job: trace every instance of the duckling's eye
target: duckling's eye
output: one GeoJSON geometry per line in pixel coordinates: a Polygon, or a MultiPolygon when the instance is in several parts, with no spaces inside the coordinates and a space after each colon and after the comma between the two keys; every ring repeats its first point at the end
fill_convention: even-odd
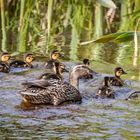
{"type": "Polygon", "coordinates": [[[122,70],[120,70],[119,73],[122,73],[122,70]]]}
{"type": "Polygon", "coordinates": [[[31,89],[31,92],[34,93],[37,91],[35,89],[31,89]]]}

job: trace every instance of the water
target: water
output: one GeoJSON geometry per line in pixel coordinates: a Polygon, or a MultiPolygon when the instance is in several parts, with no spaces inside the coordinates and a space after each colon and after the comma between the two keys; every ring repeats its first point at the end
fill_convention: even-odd
{"type": "MultiPolygon", "coordinates": [[[[53,140],[69,139],[76,140],[86,139],[88,140],[95,139],[99,140],[103,139],[112,140],[131,140],[140,139],[140,99],[138,99],[127,101],[122,98],[118,98],[115,100],[110,100],[106,99],[102,100],[93,99],[92,96],[102,80],[104,75],[113,74],[113,69],[117,64],[108,64],[109,56],[104,63],[100,63],[96,61],[91,61],[91,66],[95,71],[105,74],[100,74],[92,80],[80,81],[80,87],[82,95],[84,96],[81,104],[69,104],[61,105],[56,107],[52,106],[45,106],[45,105],[29,107],[21,103],[21,98],[18,94],[18,92],[22,87],[21,83],[29,80],[33,80],[37,78],[40,74],[44,72],[41,64],[38,65],[41,68],[29,70],[17,69],[8,74],[0,73],[0,140],[10,139],[17,140],[21,139],[26,140],[30,139],[37,140],[44,140],[48,139],[53,140]]],[[[127,79],[126,82],[129,83],[129,88],[128,87],[116,89],[120,95],[122,94],[126,95],[127,91],[130,87],[135,89],[139,89],[140,82],[139,81],[139,68],[131,68],[124,64],[124,69],[126,69],[129,74],[123,77],[123,79],[127,79]]],[[[65,62],[65,63],[69,69],[74,63],[69,62],[65,62]]],[[[114,53],[113,58],[111,63],[115,63],[116,58],[114,53]]],[[[68,79],[68,74],[65,74],[65,79],[68,79]]]]}

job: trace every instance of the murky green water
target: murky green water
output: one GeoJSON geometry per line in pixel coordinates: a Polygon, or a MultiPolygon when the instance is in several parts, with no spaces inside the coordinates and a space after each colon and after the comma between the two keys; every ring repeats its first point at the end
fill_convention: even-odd
{"type": "MultiPolygon", "coordinates": [[[[136,140],[140,139],[140,99],[133,100],[129,101],[124,100],[120,95],[124,94],[125,97],[130,87],[139,89],[140,85],[139,78],[140,71],[138,66],[137,68],[130,67],[130,59],[124,64],[125,59],[131,55],[127,55],[123,59],[116,54],[117,49],[109,51],[108,50],[100,52],[100,59],[96,60],[103,60],[103,64],[96,61],[91,61],[91,67],[98,72],[104,74],[99,75],[92,80],[84,81],[80,81],[80,87],[82,95],[84,96],[82,104],[72,104],[62,105],[57,107],[49,106],[40,106],[26,107],[21,104],[21,97],[17,94],[18,90],[22,87],[21,83],[27,80],[36,79],[43,71],[42,64],[38,64],[40,68],[31,70],[27,70],[23,72],[18,69],[8,74],[0,73],[0,140],[7,139],[19,140],[20,139],[27,140],[25,139],[41,140],[52,139],[50,140],[68,139],[79,140],[83,139],[112,140],[136,140]],[[118,64],[122,64],[125,70],[126,69],[128,74],[122,77],[129,83],[129,88],[128,87],[116,89],[118,92],[120,98],[113,100],[98,100],[91,98],[98,86],[104,75],[113,73],[113,69],[119,61],[116,60],[124,60],[118,64]],[[112,63],[114,64],[109,64],[108,62],[112,63]]],[[[86,57],[95,59],[96,55],[92,50],[92,48],[82,48],[84,49],[79,49],[76,55],[77,59],[81,59],[86,57]]],[[[68,62],[64,62],[69,68],[72,63],[68,62]]],[[[68,79],[68,74],[65,74],[65,79],[68,79]]],[[[94,48],[95,50],[98,48],[94,48]]]]}

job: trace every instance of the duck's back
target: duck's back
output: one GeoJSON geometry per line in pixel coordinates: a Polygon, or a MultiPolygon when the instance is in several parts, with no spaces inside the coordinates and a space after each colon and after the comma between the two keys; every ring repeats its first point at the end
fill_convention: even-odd
{"type": "MultiPolygon", "coordinates": [[[[40,88],[40,91],[35,93],[25,92],[21,92],[21,94],[23,97],[24,98],[29,102],[35,104],[47,104],[58,105],[63,103],[66,102],[73,101],[71,102],[81,101],[82,98],[79,92],[76,88],[72,86],[68,83],[66,82],[62,82],[58,80],[56,80],[52,79],[54,80],[50,80],[46,81],[49,83],[47,83],[48,85],[43,88],[40,88]]],[[[32,86],[36,87],[34,86],[38,85],[36,83],[32,83],[32,86]]],[[[31,88],[33,87],[28,87],[31,88]]]]}

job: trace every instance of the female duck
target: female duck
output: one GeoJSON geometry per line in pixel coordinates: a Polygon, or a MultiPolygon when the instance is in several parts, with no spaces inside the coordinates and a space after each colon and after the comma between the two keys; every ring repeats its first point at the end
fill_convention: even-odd
{"type": "Polygon", "coordinates": [[[66,102],[73,101],[71,102],[81,101],[82,99],[80,92],[79,93],[78,88],[79,78],[84,75],[91,75],[91,71],[87,67],[83,66],[79,67],[74,67],[70,74],[70,83],[60,81],[60,80],[51,79],[49,80],[41,80],[34,82],[28,82],[24,83],[25,89],[20,91],[21,96],[23,97],[23,101],[27,103],[36,104],[47,104],[58,105],[63,103],[66,102]]]}
{"type": "Polygon", "coordinates": [[[96,93],[95,98],[104,98],[102,99],[107,98],[115,98],[114,93],[112,89],[109,84],[109,77],[104,77],[104,79],[103,86],[99,87],[98,91],[96,93]]]}
{"type": "Polygon", "coordinates": [[[3,52],[5,53],[2,53],[0,59],[1,59],[0,62],[0,72],[3,72],[8,73],[10,70],[8,62],[10,58],[10,56],[7,52],[3,52]]]}
{"type": "Polygon", "coordinates": [[[115,86],[123,86],[124,84],[124,83],[120,76],[124,74],[128,74],[120,67],[117,67],[117,69],[116,67],[114,71],[115,75],[114,77],[109,77],[109,79],[110,85],[115,86]]]}
{"type": "Polygon", "coordinates": [[[33,68],[32,61],[34,60],[33,56],[34,55],[29,53],[24,56],[24,61],[20,60],[17,60],[10,63],[10,67],[17,67],[21,68],[22,67],[26,67],[33,68]]]}

